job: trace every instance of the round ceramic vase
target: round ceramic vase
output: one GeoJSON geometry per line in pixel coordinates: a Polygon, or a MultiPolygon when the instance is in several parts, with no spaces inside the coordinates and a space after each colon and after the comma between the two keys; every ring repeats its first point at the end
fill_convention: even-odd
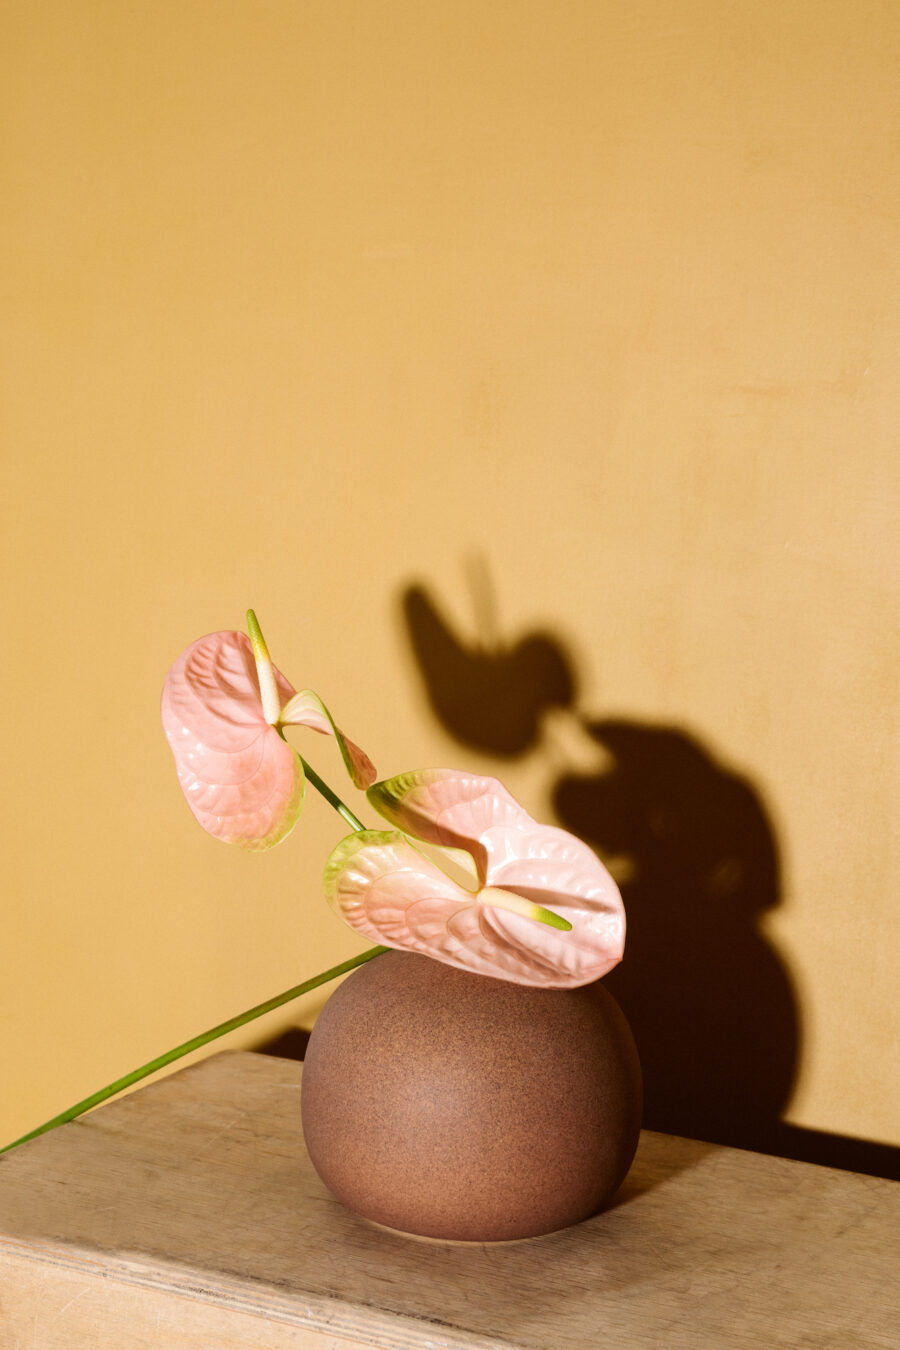
{"type": "Polygon", "coordinates": [[[323,1182],[348,1208],[379,1224],[411,1234],[446,1240],[485,1242],[521,1239],[558,1230],[595,1214],[613,1196],[631,1164],[639,1135],[642,1099],[640,1069],[633,1039],[621,1010],[601,983],[572,990],[538,989],[461,971],[423,956],[391,950],[356,970],[331,997],[317,1021],[307,1049],[302,1078],[302,1126],[310,1157],[323,1182]]]}

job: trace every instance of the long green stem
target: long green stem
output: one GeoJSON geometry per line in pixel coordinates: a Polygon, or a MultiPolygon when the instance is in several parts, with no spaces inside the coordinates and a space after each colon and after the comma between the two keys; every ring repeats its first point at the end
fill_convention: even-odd
{"type": "MultiPolygon", "coordinates": [[[[350,959],[246,1011],[191,1039],[124,1076],[14,1141],[0,1149],[1,1154],[60,1125],[67,1123],[121,1091],[197,1049],[349,971],[389,949],[383,946],[377,946],[359,956],[350,959]]],[[[301,756],[304,770],[308,779],[355,831],[363,831],[366,827],[301,756]]]]}
{"type": "Polygon", "coordinates": [[[355,968],[389,949],[382,946],[376,947],[348,960],[198,1035],[118,1079],[0,1150],[1,1154],[60,1125],[65,1124],[119,1092],[216,1039],[355,968]]]}

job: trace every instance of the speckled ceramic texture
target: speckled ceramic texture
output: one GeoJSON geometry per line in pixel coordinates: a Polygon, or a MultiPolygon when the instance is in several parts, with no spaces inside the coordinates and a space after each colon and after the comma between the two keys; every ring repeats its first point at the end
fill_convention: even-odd
{"type": "Polygon", "coordinates": [[[548,1233],[585,1219],[602,1208],[618,1188],[632,1161],[640,1130],[641,1078],[634,1042],[622,1012],[601,983],[570,990],[537,989],[466,972],[418,955],[391,951],[355,971],[331,997],[316,1024],[308,1046],[302,1081],[303,1130],[310,1156],[325,1185],[351,1209],[373,1221],[409,1233],[450,1240],[502,1241],[548,1233]]]}

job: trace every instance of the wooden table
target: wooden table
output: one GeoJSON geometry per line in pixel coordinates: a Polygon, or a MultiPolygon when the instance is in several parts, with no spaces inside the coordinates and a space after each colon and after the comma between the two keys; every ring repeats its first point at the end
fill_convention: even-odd
{"type": "Polygon", "coordinates": [[[347,1212],[326,1191],[308,1162],[299,1127],[299,1064],[244,1052],[216,1055],[0,1158],[0,1347],[4,1350],[300,1350],[343,1350],[372,1345],[391,1350],[584,1350],[588,1347],[741,1350],[883,1350],[900,1346],[900,1188],[898,1184],[645,1131],[634,1166],[613,1208],[580,1226],[539,1239],[486,1247],[411,1240],[376,1228],[347,1212]]]}

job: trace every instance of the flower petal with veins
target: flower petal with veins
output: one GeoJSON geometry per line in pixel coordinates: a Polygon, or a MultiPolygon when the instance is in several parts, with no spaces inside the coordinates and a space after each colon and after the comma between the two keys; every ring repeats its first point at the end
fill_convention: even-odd
{"type": "Polygon", "coordinates": [[[248,616],[255,629],[264,664],[262,671],[277,721],[271,725],[264,709],[260,685],[260,665],[251,642],[242,632],[216,632],[198,640],[183,652],[169,671],[163,691],[161,709],[164,729],[175,759],[179,780],[193,813],[202,827],[215,837],[251,849],[267,849],[287,836],[302,811],[306,778],[300,758],[279,732],[282,725],[302,725],[336,738],[346,767],[357,787],[366,788],[377,774],[369,758],[339,730],[325,705],[310,689],[298,693],[270,660],[252,610],[248,616]]]}
{"type": "MultiPolygon", "coordinates": [[[[496,912],[487,902],[450,879],[399,831],[364,831],[346,837],[331,854],[325,869],[325,895],[329,903],[349,925],[372,941],[430,956],[465,970],[512,979],[528,984],[548,982],[534,977],[536,964],[532,954],[506,939],[502,929],[491,923],[496,912]]],[[[504,917],[514,919],[531,928],[544,928],[533,920],[504,912],[504,917]]]]}
{"type": "Polygon", "coordinates": [[[402,774],[374,785],[367,793],[370,803],[388,821],[408,834],[432,844],[464,849],[473,856],[483,883],[487,880],[488,858],[481,843],[482,836],[491,828],[501,824],[516,828],[532,820],[502,784],[495,779],[453,770],[427,769],[402,774]]]}
{"type": "Polygon", "coordinates": [[[366,794],[377,810],[405,832],[435,846],[466,850],[477,865],[481,886],[475,893],[456,884],[399,832],[367,832],[347,838],[333,853],[326,869],[326,893],[330,902],[350,925],[374,941],[427,954],[452,965],[524,984],[552,988],[576,987],[602,977],[622,958],[625,927],[624,910],[616,884],[589,846],[561,829],[537,824],[496,779],[446,770],[425,770],[378,783],[366,794]],[[559,916],[572,926],[568,933],[534,920],[542,909],[559,916]],[[511,908],[524,909],[535,905],[534,918],[511,908]]]}
{"type": "MultiPolygon", "coordinates": [[[[167,675],[161,702],[162,721],[186,799],[199,824],[214,837],[254,850],[272,847],[288,835],[302,810],[306,778],[298,755],[264,719],[256,667],[250,641],[241,632],[218,632],[199,639],[181,654],[167,675]]],[[[274,671],[280,698],[289,700],[295,691],[278,670],[274,671]]]]}

